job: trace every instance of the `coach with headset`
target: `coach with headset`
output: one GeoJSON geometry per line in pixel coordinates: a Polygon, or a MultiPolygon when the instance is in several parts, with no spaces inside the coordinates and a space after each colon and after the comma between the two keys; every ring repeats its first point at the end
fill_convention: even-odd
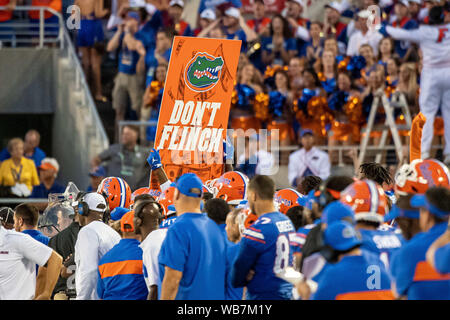
{"type": "Polygon", "coordinates": [[[98,300],[97,289],[98,272],[97,271],[99,260],[121,240],[120,235],[103,221],[103,217],[107,209],[107,204],[105,198],[101,195],[97,193],[88,193],[82,197],[76,204],[79,218],[79,222],[82,227],[78,234],[77,240],[75,244],[75,262],[76,266],[75,283],[77,294],[77,300],[98,300]]]}

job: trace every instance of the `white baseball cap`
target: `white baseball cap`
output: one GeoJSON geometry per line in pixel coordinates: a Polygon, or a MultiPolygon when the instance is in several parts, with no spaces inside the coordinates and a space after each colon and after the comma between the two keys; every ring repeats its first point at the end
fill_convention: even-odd
{"type": "Polygon", "coordinates": [[[304,7],[304,5],[303,0],[288,0],[288,1],[297,3],[299,5],[303,7],[304,7]]]}
{"type": "Polygon", "coordinates": [[[396,3],[398,4],[402,4],[406,6],[407,7],[409,7],[409,1],[407,0],[401,0],[396,3]]]}
{"type": "Polygon", "coordinates": [[[341,3],[337,2],[338,1],[334,1],[330,3],[325,5],[324,7],[326,8],[330,8],[334,9],[340,13],[342,13],[344,11],[342,6],[341,3]]]}
{"type": "Polygon", "coordinates": [[[422,3],[422,1],[420,0],[408,0],[408,2],[413,2],[419,5],[423,4],[422,3]]]}
{"type": "Polygon", "coordinates": [[[211,20],[215,20],[216,19],[216,15],[214,11],[211,9],[205,9],[205,10],[201,12],[200,18],[211,20]]]}
{"type": "Polygon", "coordinates": [[[41,166],[40,164],[39,169],[43,170],[47,170],[52,169],[56,171],[57,172],[59,172],[59,165],[56,159],[54,158],[47,158],[49,157],[45,158],[41,161],[41,166]]]}
{"type": "Polygon", "coordinates": [[[358,17],[365,19],[369,18],[371,14],[371,12],[367,10],[363,10],[359,11],[357,15],[358,15],[358,17]]]}
{"type": "Polygon", "coordinates": [[[240,13],[239,9],[238,9],[234,7],[230,7],[225,11],[225,15],[236,18],[237,19],[239,19],[240,15],[240,13]]]}
{"type": "Polygon", "coordinates": [[[184,2],[181,0],[171,0],[169,4],[170,7],[173,6],[177,5],[183,8],[184,8],[184,2]]]}
{"type": "Polygon", "coordinates": [[[107,206],[105,198],[100,194],[95,192],[94,192],[86,194],[83,198],[84,202],[86,202],[88,206],[89,210],[97,212],[102,212],[102,213],[106,211],[107,206]]]}

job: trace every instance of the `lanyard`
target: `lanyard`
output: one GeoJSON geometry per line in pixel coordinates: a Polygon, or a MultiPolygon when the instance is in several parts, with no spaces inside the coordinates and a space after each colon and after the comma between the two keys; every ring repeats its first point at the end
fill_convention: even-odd
{"type": "Polygon", "coordinates": [[[11,173],[15,182],[17,183],[20,182],[21,175],[22,173],[23,166],[21,163],[20,167],[19,172],[15,171],[17,170],[11,167],[11,173]]]}

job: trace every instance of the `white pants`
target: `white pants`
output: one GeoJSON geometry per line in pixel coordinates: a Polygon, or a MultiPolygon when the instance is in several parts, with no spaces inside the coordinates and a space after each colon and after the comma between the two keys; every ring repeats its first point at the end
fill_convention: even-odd
{"type": "Polygon", "coordinates": [[[450,159],[450,68],[444,68],[438,69],[432,68],[423,68],[421,76],[421,84],[419,102],[420,110],[427,119],[422,132],[421,149],[422,160],[430,157],[431,146],[434,135],[434,125],[435,117],[440,107],[441,109],[444,125],[445,144],[444,153],[446,160],[450,159]]]}

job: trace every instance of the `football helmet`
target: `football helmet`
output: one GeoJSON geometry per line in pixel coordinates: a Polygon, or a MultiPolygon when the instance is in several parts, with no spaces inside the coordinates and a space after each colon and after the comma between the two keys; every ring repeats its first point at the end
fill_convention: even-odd
{"type": "Polygon", "coordinates": [[[303,197],[300,193],[295,190],[290,188],[285,188],[287,189],[282,189],[276,192],[274,196],[274,203],[278,211],[284,214],[288,213],[287,212],[290,208],[298,205],[297,201],[299,197],[303,197]]]}
{"type": "Polygon", "coordinates": [[[144,187],[136,190],[131,194],[130,205],[134,204],[134,201],[137,196],[144,194],[148,194],[152,196],[156,199],[160,196],[161,192],[158,190],[151,189],[150,187],[144,187]]]}
{"type": "Polygon", "coordinates": [[[132,193],[130,188],[126,181],[121,178],[117,177],[106,177],[99,185],[96,193],[102,194],[106,198],[110,211],[114,210],[116,207],[129,208],[131,203],[131,195],[132,193]]]}
{"type": "Polygon", "coordinates": [[[212,188],[213,194],[215,198],[220,198],[224,200],[231,205],[238,205],[241,201],[246,199],[247,195],[247,189],[249,180],[247,176],[241,172],[235,171],[230,171],[225,173],[219,178],[215,182],[212,188]]]}
{"type": "Polygon", "coordinates": [[[409,164],[406,164],[400,167],[395,176],[395,190],[399,195],[416,194],[424,194],[429,187],[436,186],[450,187],[450,175],[449,170],[446,165],[435,159],[428,159],[424,160],[420,159],[416,159],[409,164]]]}
{"type": "Polygon", "coordinates": [[[350,206],[355,213],[356,222],[361,220],[383,224],[384,220],[384,215],[388,212],[387,197],[382,188],[373,181],[372,180],[364,179],[355,182],[342,191],[340,201],[350,206]]]}
{"type": "Polygon", "coordinates": [[[251,212],[250,208],[246,207],[247,208],[242,208],[242,209],[238,214],[236,219],[237,219],[240,234],[241,234],[245,231],[244,230],[251,226],[258,218],[256,215],[251,212]]]}
{"type": "Polygon", "coordinates": [[[164,219],[165,219],[174,211],[169,209],[169,206],[173,205],[173,197],[175,193],[176,187],[172,185],[171,186],[161,193],[158,199],[159,204],[163,207],[163,211],[164,219]]]}

